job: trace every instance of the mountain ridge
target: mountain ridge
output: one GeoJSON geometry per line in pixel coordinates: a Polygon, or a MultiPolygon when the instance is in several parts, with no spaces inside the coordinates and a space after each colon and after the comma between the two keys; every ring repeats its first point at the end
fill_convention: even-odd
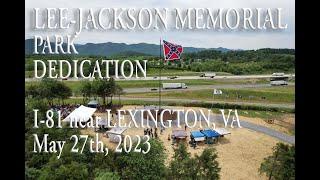
{"type": "MultiPolygon", "coordinates": [[[[146,43],[138,43],[134,44],[120,43],[109,42],[106,42],[102,43],[91,43],[79,44],[75,44],[75,46],[80,55],[95,55],[110,56],[120,54],[123,52],[135,52],[138,54],[144,54],[148,55],[157,56],[159,55],[159,45],[146,43]]],[[[238,51],[242,50],[240,49],[235,50],[221,47],[215,48],[206,48],[188,47],[184,47],[184,52],[187,53],[192,53],[201,51],[206,50],[215,50],[223,52],[234,51],[238,51]]],[[[32,54],[33,52],[34,44],[34,40],[32,39],[26,39],[25,42],[25,54],[32,54]]],[[[54,52],[54,43],[50,44],[54,52]]],[[[63,46],[64,50],[67,46],[63,46]]]]}

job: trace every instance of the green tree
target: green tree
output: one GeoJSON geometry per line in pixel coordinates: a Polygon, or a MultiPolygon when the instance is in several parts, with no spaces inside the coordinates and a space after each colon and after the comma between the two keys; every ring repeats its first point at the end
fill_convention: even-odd
{"type": "Polygon", "coordinates": [[[260,173],[264,173],[270,178],[268,179],[280,180],[284,179],[289,180],[294,180],[295,178],[295,146],[288,145],[283,143],[277,143],[277,144],[273,149],[273,154],[270,156],[265,158],[263,162],[261,164],[259,170],[260,173]]]}
{"type": "Polygon", "coordinates": [[[93,90],[92,85],[90,81],[87,81],[83,82],[81,87],[80,90],[81,93],[83,97],[83,101],[84,101],[91,98],[92,94],[93,94],[93,90]]]}
{"type": "MultiPolygon", "coordinates": [[[[150,151],[146,154],[139,153],[133,152],[128,153],[124,153],[116,155],[115,161],[117,164],[118,172],[122,179],[153,180],[157,180],[164,179],[166,176],[167,170],[164,164],[165,157],[164,148],[161,142],[152,138],[150,141],[151,147],[150,151]]],[[[139,144],[139,148],[146,150],[147,146],[144,144],[139,144]]]]}
{"type": "Polygon", "coordinates": [[[109,84],[107,80],[105,79],[97,79],[93,81],[92,89],[93,89],[94,94],[102,98],[103,99],[103,103],[105,106],[106,102],[106,99],[107,95],[109,92],[109,84]]]}
{"type": "Polygon", "coordinates": [[[215,179],[219,179],[219,173],[221,169],[217,160],[217,156],[218,157],[215,149],[213,148],[206,148],[202,153],[200,156],[196,156],[197,163],[200,168],[199,167],[199,171],[201,179],[209,179],[213,180],[215,179]]]}
{"type": "Polygon", "coordinates": [[[220,178],[219,174],[221,169],[216,159],[217,159],[217,154],[214,148],[208,148],[204,150],[200,156],[196,155],[193,159],[187,151],[187,149],[184,143],[180,143],[182,144],[179,144],[177,149],[175,149],[174,155],[169,167],[170,167],[170,176],[169,174],[170,179],[206,179],[214,180],[220,178]]]}
{"type": "Polygon", "coordinates": [[[120,106],[121,104],[121,100],[120,96],[124,94],[123,88],[120,86],[116,84],[115,89],[115,95],[118,95],[118,99],[120,106]]]}
{"type": "Polygon", "coordinates": [[[79,180],[88,179],[89,175],[88,170],[85,163],[80,163],[73,161],[71,163],[67,164],[62,164],[57,160],[53,161],[51,161],[43,168],[39,177],[39,180],[45,180],[50,179],[55,180],[66,179],[75,180],[79,180]]]}
{"type": "Polygon", "coordinates": [[[25,95],[26,97],[35,98],[39,98],[40,96],[39,92],[38,90],[39,86],[34,84],[32,84],[26,88],[25,95]]]}
{"type": "Polygon", "coordinates": [[[46,99],[49,105],[52,105],[55,98],[57,98],[63,101],[65,99],[69,98],[72,94],[72,90],[67,86],[63,83],[56,80],[45,78],[43,79],[42,79],[40,83],[36,85],[30,85],[26,90],[26,96],[28,97],[35,98],[39,100],[46,99]]]}
{"type": "Polygon", "coordinates": [[[173,159],[170,163],[169,167],[170,169],[170,178],[175,179],[186,179],[190,178],[189,174],[193,174],[194,170],[192,166],[191,168],[191,164],[193,164],[194,160],[190,161],[191,157],[189,152],[187,152],[187,149],[184,143],[180,143],[178,146],[178,148],[174,150],[174,154],[173,159]]]}
{"type": "Polygon", "coordinates": [[[120,180],[120,176],[116,173],[110,172],[103,170],[101,170],[97,172],[96,175],[95,180],[109,180],[107,179],[116,180],[120,180]]]}
{"type": "Polygon", "coordinates": [[[68,98],[72,96],[72,90],[67,86],[63,83],[61,82],[57,82],[56,87],[57,88],[55,88],[57,92],[54,93],[57,93],[57,98],[59,98],[62,102],[63,103],[64,103],[63,100],[68,98]]]}
{"type": "Polygon", "coordinates": [[[107,92],[109,97],[110,95],[111,101],[111,105],[112,103],[113,96],[116,94],[117,87],[116,86],[115,80],[111,77],[108,82],[108,90],[107,92]]]}
{"type": "Polygon", "coordinates": [[[25,170],[25,178],[26,180],[30,180],[37,179],[41,173],[41,171],[35,168],[30,168],[26,167],[25,170]]]}

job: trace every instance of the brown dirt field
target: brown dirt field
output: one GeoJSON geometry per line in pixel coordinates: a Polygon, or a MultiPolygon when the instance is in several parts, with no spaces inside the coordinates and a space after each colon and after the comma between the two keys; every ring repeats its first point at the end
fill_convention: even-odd
{"type": "MultiPolygon", "coordinates": [[[[196,154],[200,155],[203,150],[208,147],[215,147],[218,153],[218,159],[221,169],[221,180],[238,179],[252,180],[259,179],[268,179],[263,175],[259,175],[258,169],[263,159],[272,154],[272,147],[275,146],[278,140],[272,137],[250,130],[243,128],[233,128],[235,129],[227,128],[232,133],[220,139],[217,144],[209,145],[205,144],[199,145],[194,149],[187,144],[190,138],[187,138],[186,142],[189,151],[193,156],[196,154]]],[[[159,139],[163,142],[167,156],[166,163],[168,165],[174,152],[174,147],[168,139],[168,135],[171,135],[173,128],[166,128],[161,136],[159,128],[158,129],[159,139]]],[[[132,136],[139,135],[143,135],[143,128],[130,128],[125,131],[124,135],[128,135],[132,136]]],[[[99,133],[99,137],[109,148],[114,149],[117,145],[117,143],[113,143],[101,133],[99,133]]],[[[94,136],[96,132],[92,129],[83,129],[82,133],[94,136]]],[[[126,106],[122,109],[133,109],[139,106],[126,106]]],[[[103,114],[98,113],[96,114],[103,117],[103,114]]],[[[251,119],[249,120],[260,122],[255,119],[251,119]]],[[[199,126],[198,126],[192,129],[199,129],[199,126]]],[[[188,135],[189,135],[190,129],[187,129],[188,135]]],[[[200,108],[191,107],[195,110],[200,108]]]]}
{"type": "Polygon", "coordinates": [[[292,131],[294,130],[295,126],[295,119],[294,115],[285,115],[280,118],[275,120],[273,124],[267,123],[265,120],[261,118],[257,118],[240,116],[239,117],[241,121],[246,121],[252,123],[270,128],[278,131],[284,133],[292,135],[292,131]]]}

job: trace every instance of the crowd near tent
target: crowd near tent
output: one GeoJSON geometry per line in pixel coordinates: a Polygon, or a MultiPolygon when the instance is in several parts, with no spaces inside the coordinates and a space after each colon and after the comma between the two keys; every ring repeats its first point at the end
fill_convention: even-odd
{"type": "Polygon", "coordinates": [[[76,109],[67,116],[63,121],[64,122],[76,121],[79,122],[87,122],[92,116],[96,110],[96,108],[92,108],[81,105],[81,106],[76,109]]]}
{"type": "Polygon", "coordinates": [[[99,127],[99,129],[103,128],[104,129],[108,128],[108,120],[106,119],[102,119],[102,118],[98,116],[97,118],[96,116],[97,124],[99,127]]]}
{"type": "Polygon", "coordinates": [[[99,118],[97,121],[98,126],[107,126],[108,124],[108,123],[107,119],[105,119],[99,118]]]}
{"type": "Polygon", "coordinates": [[[119,135],[122,136],[122,135],[127,129],[128,128],[119,127],[115,127],[110,130],[105,133],[108,135],[108,136],[111,142],[120,142],[120,138],[119,135]]]}

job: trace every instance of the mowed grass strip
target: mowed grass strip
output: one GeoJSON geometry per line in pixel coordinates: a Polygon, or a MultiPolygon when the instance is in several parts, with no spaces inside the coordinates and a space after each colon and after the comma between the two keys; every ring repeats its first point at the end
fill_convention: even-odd
{"type": "MultiPolygon", "coordinates": [[[[222,95],[213,95],[213,90],[194,90],[178,91],[180,90],[172,91],[162,92],[162,97],[165,98],[189,99],[198,100],[205,100],[209,101],[214,100],[237,101],[251,102],[282,103],[295,103],[295,97],[294,86],[287,86],[285,87],[277,87],[249,89],[250,88],[240,89],[221,89],[223,93],[222,95]]],[[[128,97],[132,96],[137,97],[158,97],[158,92],[153,92],[149,93],[141,93],[127,94],[128,97]]]]}

